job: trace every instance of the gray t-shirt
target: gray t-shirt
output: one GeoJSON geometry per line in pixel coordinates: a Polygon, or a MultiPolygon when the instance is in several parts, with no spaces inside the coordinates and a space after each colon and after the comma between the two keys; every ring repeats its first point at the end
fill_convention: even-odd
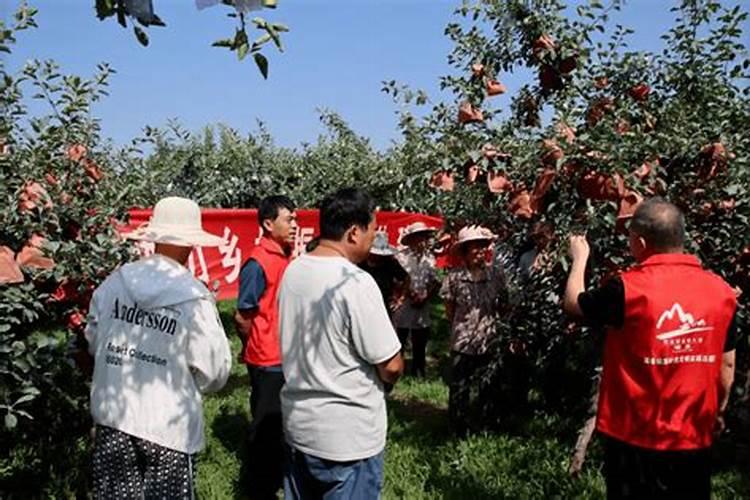
{"type": "Polygon", "coordinates": [[[288,443],[300,451],[320,458],[337,461],[348,461],[368,458],[382,451],[386,442],[387,420],[384,388],[374,365],[386,361],[399,352],[401,346],[389,318],[379,289],[371,276],[344,258],[302,255],[290,264],[283,277],[279,294],[280,337],[285,384],[281,392],[281,400],[284,430],[288,443]]]}

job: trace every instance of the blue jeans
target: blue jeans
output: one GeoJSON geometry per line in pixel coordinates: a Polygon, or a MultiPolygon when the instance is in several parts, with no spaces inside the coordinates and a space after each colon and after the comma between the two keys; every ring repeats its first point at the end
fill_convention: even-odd
{"type": "Polygon", "coordinates": [[[284,486],[285,500],[375,500],[379,498],[383,480],[384,451],[372,457],[356,461],[340,462],[318,458],[287,446],[287,468],[284,480],[284,486]]]}

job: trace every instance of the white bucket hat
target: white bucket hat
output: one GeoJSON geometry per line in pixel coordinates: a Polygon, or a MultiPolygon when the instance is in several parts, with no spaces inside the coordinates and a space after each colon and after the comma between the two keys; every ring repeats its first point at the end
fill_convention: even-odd
{"type": "Polygon", "coordinates": [[[454,248],[459,248],[460,245],[472,241],[491,241],[495,239],[496,235],[486,228],[478,225],[473,225],[469,226],[465,226],[459,231],[457,240],[454,244],[454,248]]]}
{"type": "Polygon", "coordinates": [[[398,250],[394,246],[390,245],[388,240],[388,236],[386,232],[379,231],[375,234],[375,238],[369,253],[381,256],[393,256],[397,254],[398,250]]]}
{"type": "Polygon", "coordinates": [[[199,206],[193,201],[185,198],[175,197],[167,197],[159,201],[155,206],[149,222],[124,236],[129,239],[187,247],[198,246],[210,247],[222,245],[226,243],[225,239],[202,230],[202,220],[199,206]]]}
{"type": "Polygon", "coordinates": [[[438,229],[427,226],[424,222],[419,221],[411,224],[406,227],[403,231],[401,238],[401,243],[406,245],[408,238],[414,235],[424,233],[436,233],[438,229]]]}

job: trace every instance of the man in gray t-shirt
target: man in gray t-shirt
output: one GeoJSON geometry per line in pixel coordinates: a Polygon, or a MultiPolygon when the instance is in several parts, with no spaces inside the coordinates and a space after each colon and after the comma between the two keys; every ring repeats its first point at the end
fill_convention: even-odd
{"type": "Polygon", "coordinates": [[[394,384],[403,371],[399,340],[392,326],[381,294],[373,278],[355,265],[367,257],[376,229],[372,199],[357,189],[343,189],[328,197],[322,203],[320,216],[321,238],[316,249],[292,262],[285,272],[279,293],[280,337],[285,385],[281,393],[283,425],[290,454],[285,484],[285,498],[378,498],[382,483],[383,459],[387,427],[384,384],[394,384]]]}

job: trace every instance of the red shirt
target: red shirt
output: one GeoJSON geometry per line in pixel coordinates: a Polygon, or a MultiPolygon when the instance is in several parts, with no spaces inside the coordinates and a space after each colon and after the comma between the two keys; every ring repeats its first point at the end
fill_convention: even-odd
{"type": "Polygon", "coordinates": [[[658,254],[622,274],[625,296],[624,322],[621,328],[609,330],[606,337],[597,421],[598,431],[634,446],[660,450],[681,450],[705,448],[711,445],[713,428],[717,417],[720,370],[726,335],[736,308],[736,298],[732,290],[721,278],[703,269],[696,257],[680,254],[658,254]]]}
{"type": "Polygon", "coordinates": [[[253,259],[261,266],[265,279],[265,289],[258,303],[258,307],[254,311],[250,330],[243,354],[244,363],[259,366],[273,366],[281,364],[278,317],[277,295],[282,276],[290,260],[278,243],[267,237],[263,237],[258,245],[251,250],[249,259],[253,259]]]}

